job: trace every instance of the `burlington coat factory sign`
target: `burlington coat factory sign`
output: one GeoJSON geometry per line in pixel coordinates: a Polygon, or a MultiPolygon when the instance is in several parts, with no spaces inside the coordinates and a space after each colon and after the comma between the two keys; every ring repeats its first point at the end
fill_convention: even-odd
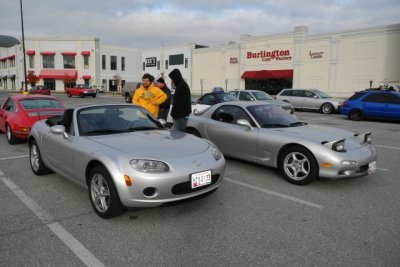
{"type": "Polygon", "coordinates": [[[274,60],[279,61],[287,61],[292,59],[292,57],[289,50],[277,50],[269,51],[261,50],[263,51],[255,52],[246,52],[247,54],[247,59],[256,59],[261,58],[262,61],[270,61],[274,60]]]}

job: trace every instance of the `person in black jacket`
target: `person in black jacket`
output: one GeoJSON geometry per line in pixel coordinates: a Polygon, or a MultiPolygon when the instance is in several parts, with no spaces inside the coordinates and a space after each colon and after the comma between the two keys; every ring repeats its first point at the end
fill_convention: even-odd
{"type": "Polygon", "coordinates": [[[161,77],[159,78],[158,78],[156,82],[158,87],[167,95],[167,100],[159,105],[159,118],[161,118],[167,121],[168,114],[170,109],[171,101],[171,91],[166,84],[163,78],[161,77]]]}
{"type": "Polygon", "coordinates": [[[191,96],[190,89],[187,83],[185,82],[179,69],[174,69],[168,75],[175,85],[176,87],[173,101],[171,111],[171,116],[173,119],[173,123],[172,130],[182,131],[185,132],[188,119],[191,112],[191,96]]]}

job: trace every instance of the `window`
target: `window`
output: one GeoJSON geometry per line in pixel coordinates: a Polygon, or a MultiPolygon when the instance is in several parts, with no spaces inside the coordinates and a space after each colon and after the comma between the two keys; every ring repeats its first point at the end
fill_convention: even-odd
{"type": "Polygon", "coordinates": [[[312,92],[308,91],[304,91],[304,97],[310,98],[314,98],[312,97],[316,96],[316,94],[312,92]]]}
{"type": "Polygon", "coordinates": [[[124,71],[125,71],[125,57],[121,57],[121,70],[124,71]]]}
{"type": "Polygon", "coordinates": [[[146,66],[145,62],[143,62],[143,66],[142,67],[143,71],[145,71],[145,66],[146,66]]]}
{"type": "Polygon", "coordinates": [[[157,61],[157,70],[160,70],[160,61],[157,61]]]}
{"type": "Polygon", "coordinates": [[[253,100],[254,102],[254,99],[250,93],[248,92],[240,92],[239,96],[239,100],[249,101],[253,100]]]}
{"type": "Polygon", "coordinates": [[[89,69],[89,56],[88,55],[84,55],[83,57],[84,61],[84,69],[89,69]]]}
{"type": "Polygon", "coordinates": [[[43,68],[54,68],[54,56],[52,55],[45,55],[41,56],[43,57],[43,68]]]}
{"type": "Polygon", "coordinates": [[[188,68],[188,58],[185,58],[185,68],[188,68]]]}
{"type": "Polygon", "coordinates": [[[64,69],[75,69],[75,56],[63,56],[63,61],[64,69]]]}
{"type": "Polygon", "coordinates": [[[104,55],[102,55],[102,69],[105,70],[106,68],[106,56],[104,55]]]}
{"type": "Polygon", "coordinates": [[[29,68],[34,68],[34,55],[29,55],[28,59],[29,61],[29,68]]]}
{"type": "Polygon", "coordinates": [[[102,88],[105,89],[107,88],[107,80],[106,79],[102,79],[102,88]]]}
{"type": "Polygon", "coordinates": [[[165,69],[168,69],[168,62],[170,61],[166,60],[165,61],[165,69]]]}
{"type": "Polygon", "coordinates": [[[170,55],[169,58],[169,65],[183,65],[184,61],[184,55],[182,54],[179,54],[175,55],[170,55]]]}
{"type": "Polygon", "coordinates": [[[50,88],[51,90],[55,90],[55,80],[53,79],[44,79],[44,86],[50,88]]]}
{"type": "Polygon", "coordinates": [[[15,59],[11,59],[8,61],[10,61],[9,65],[10,63],[10,67],[15,67],[15,59]]]}
{"type": "Polygon", "coordinates": [[[85,88],[89,88],[90,86],[89,85],[90,79],[85,79],[84,82],[85,88]]]}
{"type": "Polygon", "coordinates": [[[113,70],[117,70],[117,57],[115,56],[111,56],[110,59],[110,69],[113,70]]]}
{"type": "Polygon", "coordinates": [[[251,126],[255,126],[254,122],[253,122],[247,114],[242,108],[234,106],[225,105],[216,110],[212,116],[212,119],[222,122],[233,124],[236,124],[237,120],[242,119],[244,119],[248,121],[253,125],[251,126]]]}
{"type": "Polygon", "coordinates": [[[5,106],[5,110],[14,112],[18,109],[17,108],[13,100],[9,100],[6,104],[5,106]]]}

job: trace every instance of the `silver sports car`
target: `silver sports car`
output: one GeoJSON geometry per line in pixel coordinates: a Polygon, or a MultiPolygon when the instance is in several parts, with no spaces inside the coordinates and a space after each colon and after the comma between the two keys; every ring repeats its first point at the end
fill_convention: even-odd
{"type": "Polygon", "coordinates": [[[35,123],[29,135],[30,159],[31,168],[36,175],[46,174],[51,170],[64,177],[77,182],[88,188],[91,203],[96,213],[103,218],[113,217],[123,212],[126,207],[152,207],[168,202],[190,198],[218,189],[223,179],[225,168],[225,160],[221,152],[210,142],[185,133],[166,130],[161,123],[141,107],[129,104],[109,104],[107,105],[93,105],[66,110],[63,116],[55,117],[35,123]]]}
{"type": "Polygon", "coordinates": [[[217,104],[199,113],[190,115],[187,127],[188,132],[211,141],[221,150],[224,155],[273,167],[278,167],[289,182],[300,185],[310,183],[318,177],[335,178],[362,176],[375,171],[377,155],[375,147],[371,145],[371,133],[358,134],[340,129],[307,125],[285,111],[277,105],[271,103],[249,102],[239,102],[235,101],[217,104]]]}

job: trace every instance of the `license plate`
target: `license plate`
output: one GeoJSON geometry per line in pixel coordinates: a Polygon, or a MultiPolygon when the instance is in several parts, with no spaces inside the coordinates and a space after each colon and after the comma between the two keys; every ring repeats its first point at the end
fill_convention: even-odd
{"type": "Polygon", "coordinates": [[[374,162],[370,162],[368,166],[368,173],[370,174],[374,172],[375,172],[376,168],[376,161],[372,161],[374,162]]]}
{"type": "Polygon", "coordinates": [[[191,187],[192,189],[211,184],[211,170],[207,170],[199,173],[195,173],[191,175],[191,187]]]}

